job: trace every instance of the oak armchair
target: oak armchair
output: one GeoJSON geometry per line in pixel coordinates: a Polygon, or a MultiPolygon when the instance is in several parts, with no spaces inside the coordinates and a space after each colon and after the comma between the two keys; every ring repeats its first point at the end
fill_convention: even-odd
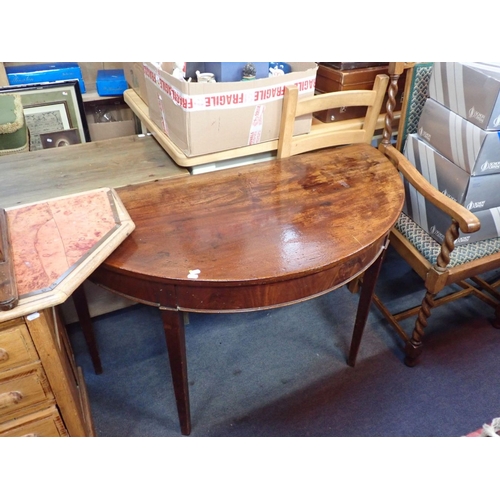
{"type": "MultiPolygon", "coordinates": [[[[390,143],[392,123],[398,79],[404,67],[403,63],[391,63],[391,80],[383,140],[378,147],[391,161],[407,182],[427,200],[449,216],[450,224],[442,244],[438,243],[406,215],[402,213],[390,235],[390,243],[397,252],[421,278],[425,289],[421,304],[406,310],[395,312],[389,310],[375,293],[372,300],[405,343],[405,365],[414,366],[422,352],[424,331],[433,308],[472,294],[479,298],[494,309],[495,317],[492,324],[496,327],[500,327],[500,295],[496,289],[500,282],[491,283],[479,276],[500,267],[500,238],[455,246],[460,231],[465,234],[473,233],[480,228],[480,222],[476,216],[467,209],[446,196],[430,185],[401,152],[390,143]],[[412,316],[417,316],[411,333],[406,332],[401,325],[401,321],[412,316]],[[441,291],[450,286],[453,291],[436,297],[441,291]]],[[[415,88],[405,97],[399,129],[400,133],[407,124],[403,118],[412,104],[412,96],[422,96],[422,88],[415,88]]],[[[349,364],[354,367],[359,343],[353,340],[349,357],[349,364]]],[[[407,77],[407,83],[413,79],[407,77]]]]}

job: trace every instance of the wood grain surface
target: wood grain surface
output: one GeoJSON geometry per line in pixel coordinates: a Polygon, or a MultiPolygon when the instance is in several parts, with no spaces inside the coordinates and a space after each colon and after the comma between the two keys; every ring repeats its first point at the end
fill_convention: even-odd
{"type": "Polygon", "coordinates": [[[70,195],[89,190],[107,187],[113,188],[171,177],[191,175],[186,169],[178,167],[158,144],[152,136],[129,136],[119,138],[24,153],[0,157],[0,206],[5,208],[52,198],[57,196],[70,195]]]}
{"type": "Polygon", "coordinates": [[[177,179],[121,188],[118,193],[136,226],[135,231],[106,261],[94,275],[93,279],[119,292],[147,303],[188,310],[215,310],[250,309],[277,305],[301,299],[338,286],[366,268],[378,255],[385,236],[397,219],[403,203],[402,184],[395,168],[380,152],[368,145],[361,144],[315,152],[251,166],[177,179]]]}

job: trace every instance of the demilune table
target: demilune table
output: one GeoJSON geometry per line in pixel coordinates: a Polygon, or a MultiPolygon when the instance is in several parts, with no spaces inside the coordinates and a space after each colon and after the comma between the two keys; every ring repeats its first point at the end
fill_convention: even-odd
{"type": "Polygon", "coordinates": [[[134,300],[160,309],[164,327],[176,401],[182,435],[190,435],[191,427],[183,312],[241,312],[284,306],[315,297],[342,286],[364,272],[350,355],[358,349],[389,234],[402,209],[404,194],[402,182],[396,169],[381,152],[366,143],[316,151],[288,158],[193,176],[161,180],[116,189],[137,228],[106,260],[89,279],[100,285],[134,300]]]}

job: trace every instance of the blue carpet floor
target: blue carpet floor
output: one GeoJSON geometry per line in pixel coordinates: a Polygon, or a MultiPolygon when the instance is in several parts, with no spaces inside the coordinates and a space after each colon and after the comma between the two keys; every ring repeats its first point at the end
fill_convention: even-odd
{"type": "MultiPolygon", "coordinates": [[[[344,287],[321,297],[288,307],[260,312],[232,314],[190,314],[186,334],[193,437],[223,436],[402,437],[461,436],[500,416],[500,362],[500,332],[489,325],[492,310],[476,298],[467,298],[435,310],[429,321],[421,364],[411,369],[404,365],[400,341],[373,305],[355,368],[347,367],[346,360],[358,297],[344,287]]],[[[98,436],[176,437],[180,434],[161,319],[157,310],[148,306],[138,305],[93,319],[105,373],[95,376],[78,324],[69,325],[69,330],[77,361],[83,368],[98,436]]],[[[389,305],[400,306],[422,298],[421,281],[396,254],[389,251],[377,289],[389,305]]]]}

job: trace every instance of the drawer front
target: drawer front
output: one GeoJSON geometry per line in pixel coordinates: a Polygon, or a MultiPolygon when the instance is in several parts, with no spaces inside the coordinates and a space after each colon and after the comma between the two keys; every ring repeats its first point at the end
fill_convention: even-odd
{"type": "Polygon", "coordinates": [[[4,422],[12,418],[40,408],[42,406],[48,406],[48,402],[53,402],[53,395],[42,368],[39,363],[26,368],[17,368],[0,373],[0,422],[4,422]]]}
{"type": "Polygon", "coordinates": [[[28,364],[34,361],[38,360],[38,356],[28,331],[24,323],[21,322],[17,324],[10,323],[10,326],[0,329],[0,372],[6,370],[28,364]]]}
{"type": "Polygon", "coordinates": [[[68,433],[55,406],[49,408],[17,419],[12,420],[0,425],[0,437],[67,437],[68,433]]]}

